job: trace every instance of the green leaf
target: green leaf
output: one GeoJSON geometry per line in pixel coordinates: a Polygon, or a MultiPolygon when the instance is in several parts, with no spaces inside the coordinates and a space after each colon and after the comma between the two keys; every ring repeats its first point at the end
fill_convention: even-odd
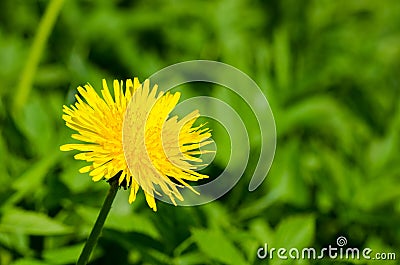
{"type": "Polygon", "coordinates": [[[73,159],[71,154],[71,156],[67,158],[63,159],[64,164],[63,166],[63,170],[60,174],[60,180],[74,193],[78,193],[87,191],[94,183],[91,178],[88,174],[79,173],[79,169],[83,167],[88,165],[88,163],[83,161],[77,161],[73,159]]]}
{"type": "Polygon", "coordinates": [[[13,233],[20,232],[24,234],[49,236],[50,235],[62,235],[72,233],[73,229],[53,219],[42,213],[33,212],[15,208],[5,211],[4,215],[1,220],[0,225],[0,231],[5,232],[13,233]]]}
{"type": "Polygon", "coordinates": [[[82,250],[84,244],[78,244],[76,245],[70,246],[54,249],[45,250],[43,254],[43,258],[47,261],[52,264],[71,264],[75,263],[79,256],[82,250]]]}
{"type": "Polygon", "coordinates": [[[58,150],[54,153],[50,153],[39,160],[32,164],[32,166],[28,169],[19,177],[12,183],[12,187],[17,191],[6,201],[5,205],[9,205],[14,204],[18,202],[28,194],[37,190],[41,186],[43,185],[44,179],[50,168],[54,166],[55,163],[57,163],[61,153],[58,150]]]}
{"type": "Polygon", "coordinates": [[[287,89],[292,79],[290,77],[291,63],[290,44],[288,29],[285,27],[281,27],[276,29],[274,33],[273,49],[276,56],[275,57],[274,64],[278,83],[279,87],[283,90],[287,89]]]}
{"type": "Polygon", "coordinates": [[[262,243],[273,241],[274,235],[274,233],[266,220],[259,218],[256,219],[250,222],[249,227],[250,232],[257,240],[259,244],[264,244],[262,243]]]}
{"type": "Polygon", "coordinates": [[[314,239],[315,229],[315,217],[312,215],[299,215],[297,216],[292,216],[288,218],[281,221],[276,229],[275,236],[273,243],[273,246],[277,248],[280,247],[284,247],[288,249],[294,247],[300,248],[310,246],[314,239]]]}
{"type": "MultiPolygon", "coordinates": [[[[136,214],[132,212],[128,213],[121,213],[111,210],[108,217],[104,227],[124,232],[136,232],[148,235],[156,239],[160,237],[159,233],[157,229],[153,224],[153,223],[150,219],[143,215],[136,214]]],[[[80,205],[81,206],[76,206],[76,210],[81,217],[89,224],[93,224],[96,219],[99,211],[99,209],[80,205]]],[[[126,200],[125,203],[129,203],[126,200]]]]}
{"type": "Polygon", "coordinates": [[[390,175],[385,176],[387,177],[382,178],[378,178],[370,181],[361,186],[357,186],[354,197],[353,203],[358,207],[367,211],[370,211],[381,206],[390,205],[400,198],[400,190],[399,188],[400,182],[398,179],[397,175],[390,179],[390,175]]]}
{"type": "MultiPolygon", "coordinates": [[[[8,249],[11,249],[22,255],[27,256],[31,256],[33,253],[29,246],[29,238],[28,236],[21,233],[20,233],[14,232],[16,233],[0,233],[0,245],[8,249]]],[[[1,261],[1,256],[0,259],[1,261]]]]}
{"type": "Polygon", "coordinates": [[[331,97],[323,96],[315,96],[300,101],[293,104],[284,112],[282,116],[277,117],[278,137],[293,132],[298,132],[299,130],[308,129],[313,133],[324,134],[326,142],[334,141],[336,145],[340,145],[345,152],[351,152],[352,149],[359,140],[368,136],[369,132],[368,128],[360,120],[360,119],[347,109],[345,105],[337,101],[331,97]]]}
{"type": "Polygon", "coordinates": [[[290,141],[283,147],[277,150],[276,156],[272,165],[270,173],[273,177],[268,179],[269,191],[255,199],[249,206],[239,210],[239,215],[243,218],[252,216],[256,216],[261,212],[275,203],[282,202],[290,203],[297,206],[301,206],[306,205],[309,199],[308,191],[303,179],[301,177],[302,169],[299,168],[299,158],[300,154],[298,141],[290,141]]]}
{"type": "MultiPolygon", "coordinates": [[[[54,143],[55,130],[55,126],[54,120],[51,119],[49,108],[47,102],[33,91],[31,94],[29,99],[23,107],[22,112],[19,117],[15,117],[15,122],[21,131],[30,142],[29,148],[32,148],[32,151],[41,155],[45,155],[52,147],[54,143]]],[[[52,99],[49,96],[45,99],[50,100],[52,99]]]]}
{"type": "Polygon", "coordinates": [[[22,259],[17,260],[11,264],[9,265],[52,265],[43,261],[28,258],[24,258],[22,259]]]}
{"type": "MultiPolygon", "coordinates": [[[[285,248],[287,252],[292,248],[296,248],[300,250],[305,247],[310,247],[314,239],[315,227],[315,217],[312,215],[301,215],[290,217],[281,221],[276,229],[274,240],[271,242],[266,242],[270,248],[285,248]]],[[[275,255],[273,260],[272,258],[270,263],[274,265],[281,264],[293,264],[293,260],[289,259],[286,260],[282,259],[278,259],[275,255]]],[[[295,264],[307,264],[307,261],[303,260],[298,260],[300,262],[295,264]]]]}
{"type": "Polygon", "coordinates": [[[191,252],[187,254],[179,255],[178,257],[174,258],[173,263],[175,265],[189,265],[204,264],[204,255],[200,252],[194,251],[196,252],[191,252]]]}
{"type": "Polygon", "coordinates": [[[243,255],[239,249],[219,230],[215,230],[194,229],[192,232],[192,236],[194,240],[202,252],[210,258],[223,263],[228,264],[247,264],[243,255]]]}

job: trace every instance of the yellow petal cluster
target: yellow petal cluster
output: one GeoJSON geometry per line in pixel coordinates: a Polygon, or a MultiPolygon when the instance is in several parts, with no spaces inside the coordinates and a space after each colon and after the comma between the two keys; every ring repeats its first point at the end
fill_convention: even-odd
{"type": "Polygon", "coordinates": [[[88,172],[94,181],[104,179],[108,180],[118,175],[120,186],[130,186],[129,203],[133,202],[140,187],[144,190],[147,203],[156,212],[154,193],[161,195],[159,191],[167,195],[175,205],[175,198],[183,199],[178,189],[185,187],[195,190],[185,181],[194,181],[208,177],[195,171],[201,164],[195,164],[202,161],[197,157],[206,151],[199,149],[210,142],[205,140],[211,137],[210,131],[202,125],[193,128],[194,123],[199,116],[198,111],[194,111],[179,121],[177,116],[169,117],[179,100],[180,94],[157,92],[156,84],[151,90],[148,79],[141,85],[136,77],[133,81],[129,79],[124,82],[115,80],[113,84],[113,97],[104,79],[100,97],[91,85],[77,88],[80,95],[76,95],[76,103],[69,107],[63,106],[63,117],[67,126],[78,132],[71,137],[85,143],[65,144],[59,148],[63,151],[77,150],[81,152],[73,157],[79,160],[85,160],[91,164],[80,169],[81,174],[88,172]]]}

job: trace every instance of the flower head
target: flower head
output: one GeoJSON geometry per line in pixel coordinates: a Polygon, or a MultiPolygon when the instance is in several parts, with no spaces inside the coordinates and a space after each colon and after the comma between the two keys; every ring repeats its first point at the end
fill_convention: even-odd
{"type": "Polygon", "coordinates": [[[154,193],[161,195],[156,189],[167,195],[175,205],[175,198],[183,200],[178,188],[187,187],[196,192],[186,181],[194,181],[208,177],[195,171],[199,167],[192,162],[202,162],[197,156],[207,152],[199,148],[209,143],[206,139],[212,136],[210,131],[202,125],[193,128],[194,123],[199,116],[198,111],[194,111],[179,121],[177,116],[168,117],[176,105],[180,96],[178,92],[174,94],[158,92],[156,84],[151,90],[148,79],[141,85],[136,77],[133,81],[129,79],[125,81],[125,93],[123,87],[123,82],[113,81],[114,98],[110,93],[106,81],[103,80],[102,98],[98,95],[92,86],[77,87],[80,95],[76,95],[77,102],[69,107],[63,106],[63,117],[67,126],[79,133],[72,134],[72,138],[86,143],[66,144],[59,147],[63,151],[77,150],[82,152],[75,155],[75,159],[87,161],[91,164],[78,170],[82,173],[90,172],[93,181],[106,180],[118,176],[119,185],[130,187],[129,203],[133,202],[140,187],[144,190],[147,203],[156,212],[154,193]]]}

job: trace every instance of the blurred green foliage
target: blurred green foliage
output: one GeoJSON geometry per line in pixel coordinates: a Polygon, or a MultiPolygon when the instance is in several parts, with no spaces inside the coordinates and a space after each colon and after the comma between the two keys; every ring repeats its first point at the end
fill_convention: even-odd
{"type": "MultiPolygon", "coordinates": [[[[276,156],[270,172],[260,188],[253,192],[246,190],[260,145],[254,121],[247,121],[253,155],[245,175],[233,190],[217,201],[197,207],[176,207],[159,202],[157,214],[148,209],[142,193],[133,205],[127,204],[127,191],[119,192],[90,264],[399,264],[394,261],[323,260],[319,261],[261,260],[256,257],[257,249],[266,243],[273,247],[314,247],[318,249],[335,244],[337,236],[346,236],[349,246],[362,248],[369,247],[376,252],[395,252],[400,259],[400,73],[400,2],[395,0],[283,1],[228,0],[162,1],[95,0],[66,1],[51,31],[37,69],[33,74],[32,88],[19,113],[15,113],[13,102],[37,30],[49,2],[44,0],[30,1],[1,0],[0,5],[0,158],[0,265],[74,264],[96,216],[107,189],[107,182],[93,183],[88,175],[78,173],[78,169],[85,164],[74,160],[71,153],[65,154],[59,151],[60,144],[70,142],[71,131],[65,127],[61,118],[62,105],[73,103],[76,86],[89,82],[99,89],[102,79],[124,79],[138,76],[141,81],[163,67],[186,60],[201,59],[217,60],[237,67],[256,81],[268,98],[276,119],[278,139],[276,156]]],[[[202,92],[193,85],[181,91],[186,95],[205,94],[222,98],[236,109],[243,118],[252,115],[235,96],[212,86],[202,92]]],[[[221,149],[222,159],[216,159],[208,172],[212,177],[222,170],[227,151],[221,149]]],[[[217,144],[226,142],[226,136],[217,129],[214,134],[217,144]]]]}

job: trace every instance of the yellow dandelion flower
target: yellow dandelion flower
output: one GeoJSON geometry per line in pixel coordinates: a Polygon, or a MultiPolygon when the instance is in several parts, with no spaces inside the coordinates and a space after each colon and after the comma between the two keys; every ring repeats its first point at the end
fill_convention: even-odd
{"type": "Polygon", "coordinates": [[[168,196],[176,206],[175,198],[183,200],[178,188],[187,187],[196,192],[186,181],[194,181],[209,177],[195,171],[200,165],[192,162],[202,162],[197,156],[207,152],[199,148],[209,143],[206,139],[211,137],[210,130],[202,125],[193,128],[194,123],[199,116],[197,109],[180,120],[176,116],[168,117],[180,99],[180,92],[175,94],[159,92],[157,96],[157,84],[151,90],[148,79],[141,85],[136,77],[133,81],[129,79],[125,81],[125,94],[123,87],[123,82],[113,81],[114,98],[113,98],[104,79],[101,92],[102,98],[98,95],[92,86],[77,87],[80,95],[75,96],[77,102],[69,107],[63,106],[63,117],[68,127],[78,132],[78,134],[72,134],[72,138],[86,143],[66,144],[61,146],[60,150],[64,151],[77,150],[82,152],[75,155],[75,159],[87,161],[91,164],[80,169],[81,173],[89,173],[93,181],[108,180],[117,175],[120,186],[130,187],[129,203],[133,202],[140,187],[144,190],[147,203],[156,212],[154,194],[161,195],[156,188],[168,196]]]}

